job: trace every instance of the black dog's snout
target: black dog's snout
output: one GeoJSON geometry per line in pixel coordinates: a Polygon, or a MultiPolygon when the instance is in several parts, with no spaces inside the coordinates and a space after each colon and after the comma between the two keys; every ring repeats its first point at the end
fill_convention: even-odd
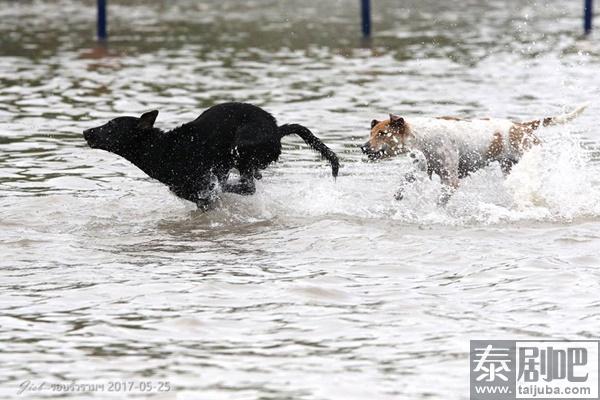
{"type": "Polygon", "coordinates": [[[98,137],[97,132],[92,129],[87,129],[83,131],[83,136],[85,140],[91,148],[96,148],[98,145],[98,137]]]}
{"type": "Polygon", "coordinates": [[[371,149],[369,143],[366,143],[360,147],[363,153],[365,153],[365,154],[369,153],[371,149]]]}

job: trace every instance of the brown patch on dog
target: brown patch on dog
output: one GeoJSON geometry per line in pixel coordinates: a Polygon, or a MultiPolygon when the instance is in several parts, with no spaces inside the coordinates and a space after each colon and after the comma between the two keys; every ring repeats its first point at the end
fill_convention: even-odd
{"type": "Polygon", "coordinates": [[[527,127],[527,126],[522,124],[515,123],[509,130],[509,142],[512,148],[516,149],[520,149],[522,141],[526,131],[530,131],[532,129],[527,127]]]}
{"type": "Polygon", "coordinates": [[[543,121],[537,120],[524,123],[514,123],[509,132],[509,142],[512,148],[520,152],[530,149],[534,145],[539,145],[541,142],[533,132],[539,127],[542,122],[543,121]]]}
{"type": "Polygon", "coordinates": [[[538,129],[542,122],[539,120],[535,120],[527,122],[526,122],[519,124],[527,128],[532,131],[538,129]]]}
{"type": "Polygon", "coordinates": [[[528,124],[532,126],[536,126],[533,128],[536,129],[540,126],[540,124],[545,127],[553,124],[554,120],[554,118],[552,117],[546,117],[541,120],[536,120],[525,123],[528,124]]]}
{"type": "Polygon", "coordinates": [[[493,139],[487,151],[487,157],[491,159],[497,158],[497,157],[501,155],[504,149],[504,143],[502,134],[499,132],[495,132],[493,136],[493,139]]]}
{"type": "Polygon", "coordinates": [[[371,132],[371,139],[378,137],[384,137],[397,136],[402,135],[408,131],[408,127],[404,120],[402,119],[395,121],[387,120],[379,122],[372,127],[371,132]]]}
{"type": "Polygon", "coordinates": [[[382,121],[373,120],[372,123],[374,123],[371,130],[371,136],[372,136],[386,130],[389,126],[390,124],[390,120],[386,120],[382,121]]]}
{"type": "Polygon", "coordinates": [[[545,127],[553,124],[555,118],[551,117],[546,117],[546,118],[530,121],[518,123],[519,122],[515,122],[515,124],[520,125],[526,126],[534,130],[538,129],[541,126],[545,127]]]}
{"type": "Polygon", "coordinates": [[[396,154],[403,149],[406,138],[410,130],[407,124],[403,118],[392,114],[390,114],[390,119],[382,121],[373,120],[368,145],[372,152],[384,151],[386,156],[391,156],[396,154]]]}

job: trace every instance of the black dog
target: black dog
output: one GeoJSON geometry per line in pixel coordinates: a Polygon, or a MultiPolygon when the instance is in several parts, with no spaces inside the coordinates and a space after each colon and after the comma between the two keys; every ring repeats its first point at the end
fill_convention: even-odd
{"type": "Polygon", "coordinates": [[[151,111],[139,117],[119,117],[101,126],[83,131],[84,137],[90,147],[105,150],[121,156],[134,164],[151,177],[167,185],[177,196],[196,203],[201,208],[207,208],[216,198],[216,182],[220,184],[223,191],[246,195],[255,193],[255,179],[261,179],[260,171],[280,157],[282,136],[296,134],[331,163],[333,177],[337,177],[339,162],[337,155],[310,132],[306,127],[296,124],[278,126],[274,117],[257,106],[241,103],[223,103],[209,108],[193,121],[166,133],[153,127],[158,111],[151,111]],[[234,168],[240,172],[240,181],[233,183],[228,182],[229,171],[234,168]]]}

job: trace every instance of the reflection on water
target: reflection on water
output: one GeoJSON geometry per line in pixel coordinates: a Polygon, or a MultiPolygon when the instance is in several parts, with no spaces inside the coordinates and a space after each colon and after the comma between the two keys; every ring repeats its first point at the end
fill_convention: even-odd
{"type": "Polygon", "coordinates": [[[543,1],[374,1],[374,40],[361,43],[357,2],[348,0],[316,1],[111,1],[109,7],[109,48],[96,48],[94,42],[95,1],[2,2],[0,18],[0,397],[14,397],[21,381],[104,382],[115,379],[169,381],[174,389],[159,398],[292,398],[296,399],[399,398],[466,398],[468,340],[476,338],[597,338],[599,214],[597,104],[571,125],[544,130],[545,147],[529,154],[506,181],[495,166],[469,177],[445,209],[437,208],[438,180],[416,185],[401,203],[392,198],[407,160],[366,163],[357,148],[367,137],[369,121],[389,113],[435,115],[489,115],[528,118],[560,113],[573,105],[598,98],[599,47],[592,41],[579,41],[581,11],[579,2],[543,1]],[[213,103],[239,99],[266,107],[281,121],[308,125],[341,155],[341,177],[333,182],[328,167],[297,138],[286,138],[282,159],[266,171],[254,197],[223,195],[217,210],[203,215],[119,157],[87,148],[79,132],[115,116],[160,109],[157,125],[167,129],[192,119],[213,103]]]}

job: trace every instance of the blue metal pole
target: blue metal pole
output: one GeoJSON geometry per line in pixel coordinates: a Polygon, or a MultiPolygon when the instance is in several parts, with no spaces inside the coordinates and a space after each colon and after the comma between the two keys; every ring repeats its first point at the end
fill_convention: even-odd
{"type": "Polygon", "coordinates": [[[592,30],[593,5],[593,0],[583,0],[585,1],[584,10],[584,31],[586,35],[590,34],[592,30]]]}
{"type": "Polygon", "coordinates": [[[103,41],[107,40],[106,17],[106,0],[97,0],[97,34],[98,40],[103,41]]]}
{"type": "Polygon", "coordinates": [[[362,32],[364,37],[369,37],[371,34],[371,13],[370,0],[361,0],[361,4],[362,26],[362,32]]]}

